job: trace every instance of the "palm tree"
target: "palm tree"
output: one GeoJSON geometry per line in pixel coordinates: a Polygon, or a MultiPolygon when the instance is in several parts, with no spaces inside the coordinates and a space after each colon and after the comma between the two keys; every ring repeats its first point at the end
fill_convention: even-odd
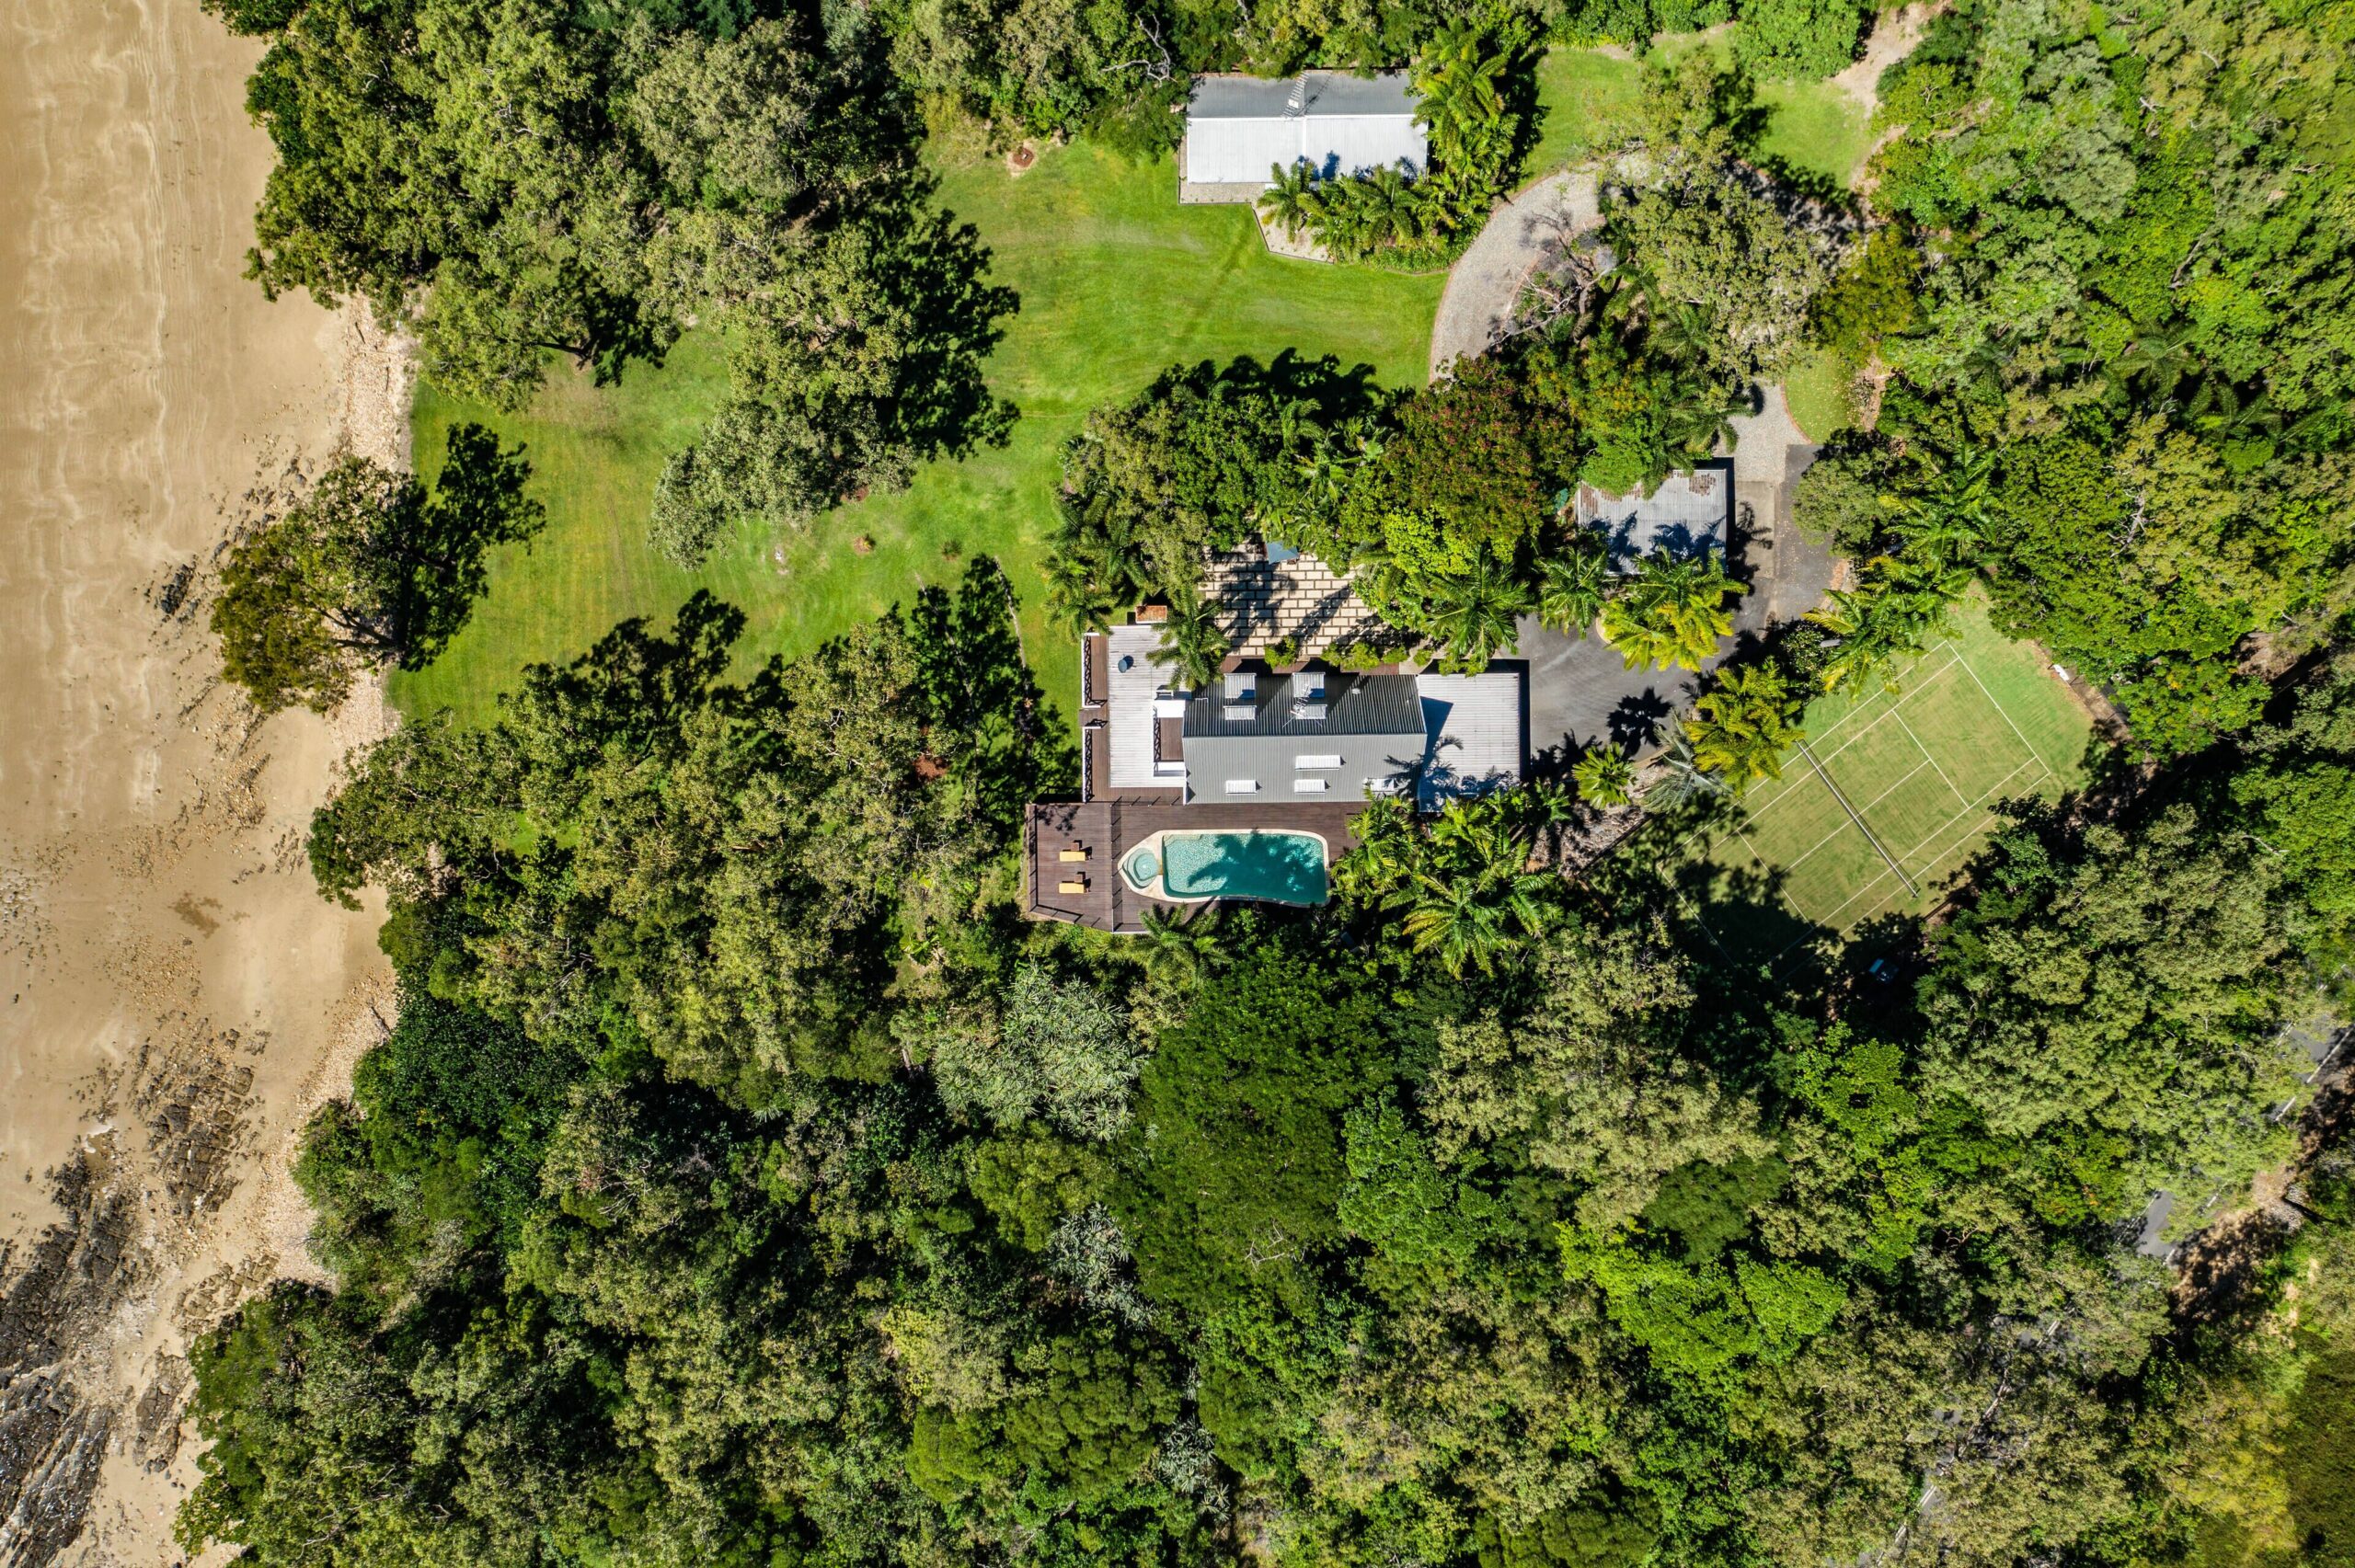
{"type": "Polygon", "coordinates": [[[1439,141],[1460,142],[1470,128],[1504,118],[1499,83],[1508,63],[1503,53],[1484,54],[1482,29],[1471,24],[1460,24],[1431,40],[1415,63],[1413,73],[1419,99],[1415,118],[1439,141]]]}
{"type": "Polygon", "coordinates": [[[1148,908],[1142,917],[1151,953],[1187,974],[1194,976],[1215,967],[1223,948],[1216,934],[1217,912],[1214,907],[1190,906],[1168,910],[1148,908]]]}
{"type": "Polygon", "coordinates": [[[1413,877],[1420,859],[1421,843],[1411,806],[1400,796],[1383,796],[1370,800],[1352,824],[1360,843],[1333,865],[1333,884],[1345,897],[1376,904],[1388,903],[1413,877]]]}
{"type": "Polygon", "coordinates": [[[1513,944],[1512,927],[1530,936],[1540,933],[1545,921],[1545,892],[1559,881],[1546,872],[1529,869],[1531,840],[1527,830],[1506,820],[1512,805],[1505,796],[1493,795],[1474,803],[1452,802],[1430,830],[1431,865],[1413,873],[1407,894],[1413,904],[1403,924],[1419,951],[1437,951],[1454,975],[1462,975],[1468,965],[1491,973],[1496,958],[1513,944]]]}
{"type": "Polygon", "coordinates": [[[2290,423],[2273,404],[2269,392],[2262,390],[2246,397],[2229,380],[2212,374],[2201,381],[2188,401],[2186,412],[2192,426],[2218,446],[2228,465],[2237,473],[2263,464],[2279,447],[2290,423]]]}
{"type": "Polygon", "coordinates": [[[1259,200],[1258,209],[1270,223],[1295,236],[1310,227],[1316,207],[1316,169],[1306,158],[1299,158],[1288,168],[1271,165],[1272,185],[1259,200]]]}
{"type": "Polygon", "coordinates": [[[1725,674],[1717,687],[1696,701],[1694,720],[1688,729],[1694,765],[1729,779],[1737,794],[1755,780],[1780,778],[1780,761],[1786,751],[1805,738],[1797,722],[1804,704],[1789,688],[1779,668],[1757,664],[1725,674]]]}
{"type": "Polygon", "coordinates": [[[1419,237],[1422,229],[1419,193],[1396,166],[1383,166],[1351,183],[1359,187],[1365,213],[1366,235],[1371,244],[1402,246],[1419,237]]]}
{"type": "Polygon", "coordinates": [[[1672,451],[1695,459],[1709,455],[1722,440],[1729,450],[1735,439],[1730,418],[1748,410],[1748,395],[1698,374],[1679,377],[1672,385],[1671,399],[1660,412],[1662,439],[1672,451]]]}
{"type": "Polygon", "coordinates": [[[1632,763],[1617,751],[1600,747],[1590,749],[1571,769],[1579,797],[1593,807],[1607,809],[1626,805],[1631,799],[1635,774],[1632,763]]]}
{"type": "Polygon", "coordinates": [[[1583,638],[1602,612],[1605,592],[1608,561],[1602,541],[1581,529],[1565,554],[1542,562],[1536,595],[1537,614],[1543,625],[1583,638]]]}
{"type": "Polygon", "coordinates": [[[1723,795],[1729,792],[1724,782],[1703,768],[1697,758],[1694,742],[1680,717],[1672,714],[1662,726],[1663,753],[1657,761],[1658,775],[1644,798],[1648,808],[1672,810],[1698,800],[1723,795]]]}
{"type": "Polygon", "coordinates": [[[1171,669],[1182,687],[1192,692],[1203,689],[1217,675],[1233,645],[1221,621],[1227,612],[1220,601],[1205,597],[1194,584],[1187,583],[1170,593],[1170,612],[1163,628],[1161,643],[1147,656],[1156,664],[1171,669]]]}
{"type": "MultiPolygon", "coordinates": [[[[1899,658],[1917,652],[1928,642],[1951,632],[1950,611],[1965,593],[1976,575],[1970,567],[1908,555],[1877,555],[1862,565],[1856,589],[1831,592],[1826,602],[1805,617],[1842,639],[1817,677],[1826,691],[1862,685],[1887,671],[1899,658]]],[[[1896,690],[1894,679],[1886,681],[1889,690],[1896,690]]]]}
{"type": "Polygon", "coordinates": [[[1667,358],[1692,370],[1706,365],[1724,336],[1708,312],[1690,302],[1680,301],[1653,313],[1647,326],[1647,342],[1667,358]]]}
{"type": "Polygon", "coordinates": [[[2171,333],[2149,332],[2136,337],[2116,361],[2116,368],[2125,379],[2148,378],[2154,390],[2164,395],[2188,372],[2193,357],[2190,346],[2197,334],[2197,327],[2188,325],[2171,333]]]}
{"type": "Polygon", "coordinates": [[[1973,562],[1988,542],[1996,523],[1993,483],[1997,453],[1990,447],[1967,448],[1938,472],[1930,487],[1924,491],[1891,525],[1910,554],[1926,554],[1943,562],[1973,562]]]}
{"type": "Polygon", "coordinates": [[[1123,608],[1124,597],[1077,557],[1057,553],[1045,569],[1048,606],[1076,635],[1108,628],[1112,616],[1123,608]]]}
{"type": "Polygon", "coordinates": [[[1311,226],[1318,242],[1334,257],[1345,259],[1361,258],[1372,249],[1370,228],[1372,215],[1366,203],[1363,181],[1352,178],[1327,182],[1311,196],[1311,226]]]}
{"type": "Polygon", "coordinates": [[[1512,944],[1501,907],[1481,898],[1477,890],[1426,876],[1418,877],[1418,900],[1402,923],[1418,952],[1436,952],[1453,976],[1461,977],[1470,966],[1486,974],[1493,972],[1497,956],[1512,944]]]}
{"type": "Polygon", "coordinates": [[[1655,551],[1642,561],[1635,585],[1605,604],[1602,617],[1603,636],[1621,651],[1629,670],[1644,663],[1697,670],[1716,654],[1719,640],[1732,634],[1732,617],[1728,602],[1749,589],[1726,577],[1722,555],[1712,550],[1696,558],[1676,558],[1665,551],[1655,551]]]}
{"type": "Polygon", "coordinates": [[[1492,554],[1483,549],[1468,573],[1438,576],[1428,582],[1430,632],[1440,640],[1450,663],[1476,673],[1497,653],[1511,650],[1518,640],[1517,618],[1531,607],[1529,589],[1502,569],[1492,554]]]}

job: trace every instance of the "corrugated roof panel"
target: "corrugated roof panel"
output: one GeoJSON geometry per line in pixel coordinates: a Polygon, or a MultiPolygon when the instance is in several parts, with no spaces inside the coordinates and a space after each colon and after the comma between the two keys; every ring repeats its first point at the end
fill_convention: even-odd
{"type": "Polygon", "coordinates": [[[1417,173],[1428,166],[1428,138],[1412,120],[1416,102],[1406,73],[1394,71],[1368,80],[1340,73],[1312,72],[1296,78],[1198,77],[1189,109],[1185,178],[1194,184],[1268,184],[1272,172],[1304,159],[1327,177],[1403,165],[1417,173]]]}
{"type": "Polygon", "coordinates": [[[1425,809],[1433,809],[1445,799],[1519,782],[1522,770],[1522,676],[1516,670],[1493,670],[1477,675],[1425,674],[1415,678],[1426,719],[1427,743],[1419,802],[1425,809]]]}

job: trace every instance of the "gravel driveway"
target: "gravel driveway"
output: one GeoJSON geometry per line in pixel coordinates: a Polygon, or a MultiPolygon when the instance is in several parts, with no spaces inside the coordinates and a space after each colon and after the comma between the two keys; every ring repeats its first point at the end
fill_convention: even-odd
{"type": "Polygon", "coordinates": [[[1433,325],[1429,369],[1434,379],[1459,357],[1476,357],[1486,350],[1501,332],[1533,269],[1559,240],[1600,224],[1596,178],[1591,169],[1568,169],[1539,180],[1500,206],[1451,270],[1433,325]]]}

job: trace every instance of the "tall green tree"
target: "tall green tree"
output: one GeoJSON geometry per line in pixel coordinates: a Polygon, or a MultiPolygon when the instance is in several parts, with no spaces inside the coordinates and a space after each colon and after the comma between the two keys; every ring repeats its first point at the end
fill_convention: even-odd
{"type": "Polygon", "coordinates": [[[340,704],[363,670],[389,663],[411,670],[430,662],[465,623],[487,581],[487,556],[498,545],[528,540],[543,526],[544,509],[523,492],[529,466],[479,425],[453,426],[434,486],[348,453],[324,471],[285,515],[233,544],[209,623],[222,645],[224,674],[267,713],[300,704],[326,713],[340,704]]]}

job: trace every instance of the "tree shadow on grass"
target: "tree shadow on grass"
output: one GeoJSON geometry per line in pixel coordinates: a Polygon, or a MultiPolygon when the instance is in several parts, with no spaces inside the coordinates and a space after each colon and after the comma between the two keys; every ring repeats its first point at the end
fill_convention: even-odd
{"type": "Polygon", "coordinates": [[[1710,956],[1723,965],[1772,977],[1809,956],[1827,953],[1838,944],[1838,932],[1800,913],[1788,898],[1789,869],[1758,862],[1754,857],[1711,858],[1705,849],[1724,843],[1748,818],[1739,800],[1720,799],[1699,804],[1679,814],[1671,825],[1685,852],[1667,869],[1666,877],[1677,905],[1691,916],[1710,956]]]}

